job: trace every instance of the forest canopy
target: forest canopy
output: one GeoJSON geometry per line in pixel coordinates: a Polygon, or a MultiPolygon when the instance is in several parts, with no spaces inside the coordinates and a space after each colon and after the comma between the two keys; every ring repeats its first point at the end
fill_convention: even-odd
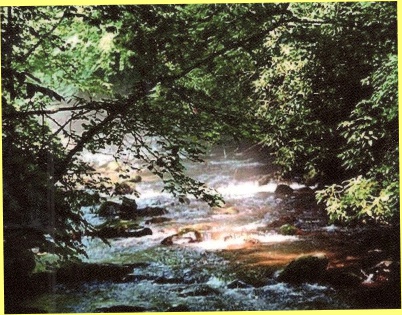
{"type": "Polygon", "coordinates": [[[67,258],[86,252],[80,240],[71,236],[93,229],[82,217],[82,206],[99,204],[101,193],[108,193],[109,180],[96,173],[80,158],[84,150],[95,153],[113,144],[115,158],[123,163],[127,154],[144,162],[143,168],[151,171],[162,179],[166,190],[177,196],[189,194],[215,205],[223,201],[213,190],[185,175],[183,160],[201,161],[209,146],[225,137],[259,143],[267,148],[284,177],[298,177],[307,185],[323,185],[316,198],[326,206],[331,220],[339,222],[364,221],[387,223],[399,221],[398,83],[396,2],[351,2],[347,3],[270,3],[249,4],[7,7],[1,8],[3,191],[3,207],[5,252],[13,239],[13,246],[24,250],[37,246],[67,258]],[[69,118],[61,123],[56,117],[67,112],[69,118]],[[149,144],[149,139],[158,139],[155,147],[149,144]]]}

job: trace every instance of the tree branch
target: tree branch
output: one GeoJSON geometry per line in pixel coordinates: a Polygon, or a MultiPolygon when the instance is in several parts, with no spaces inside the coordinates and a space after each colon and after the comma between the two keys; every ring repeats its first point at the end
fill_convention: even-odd
{"type": "Polygon", "coordinates": [[[251,43],[255,42],[259,39],[262,38],[270,32],[280,26],[284,23],[292,21],[293,17],[288,20],[281,16],[278,21],[274,22],[270,27],[260,32],[254,34],[242,40],[229,44],[217,51],[212,53],[209,55],[195,62],[191,65],[183,70],[179,73],[174,75],[158,77],[160,78],[156,81],[161,83],[174,81],[185,76],[193,70],[199,67],[212,61],[217,57],[222,55],[232,50],[237,48],[241,48],[251,43]]]}
{"type": "Polygon", "coordinates": [[[48,109],[44,110],[44,109],[37,110],[23,111],[13,111],[12,113],[8,113],[3,115],[3,118],[7,119],[11,119],[21,117],[35,116],[44,115],[50,115],[55,114],[59,112],[68,111],[87,110],[91,110],[102,109],[102,108],[98,106],[99,107],[95,106],[100,104],[93,102],[93,101],[91,102],[81,106],[61,107],[60,108],[48,109]]]}
{"type": "Polygon", "coordinates": [[[83,134],[73,149],[72,148],[64,159],[60,164],[56,166],[56,169],[54,174],[55,182],[59,181],[67,171],[68,167],[74,156],[74,155],[83,150],[84,146],[97,134],[118,116],[118,112],[115,112],[106,117],[103,121],[93,127],[85,132],[83,134]]]}

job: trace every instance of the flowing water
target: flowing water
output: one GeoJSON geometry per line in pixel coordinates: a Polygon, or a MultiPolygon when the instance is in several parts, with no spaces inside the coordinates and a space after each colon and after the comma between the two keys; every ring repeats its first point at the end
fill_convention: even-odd
{"type": "MultiPolygon", "coordinates": [[[[51,292],[39,295],[26,304],[54,313],[61,312],[94,312],[114,306],[137,307],[141,310],[150,311],[185,310],[189,311],[242,310],[246,311],[259,310],[336,309],[350,308],[348,303],[332,286],[309,283],[294,285],[278,282],[275,278],[276,271],[301,254],[318,253],[326,246],[298,235],[289,236],[278,234],[277,229],[269,228],[271,224],[289,212],[296,212],[298,207],[280,207],[281,200],[273,194],[278,183],[272,182],[260,187],[257,182],[261,175],[272,171],[266,160],[257,155],[231,148],[220,148],[213,151],[203,164],[188,164],[188,174],[218,190],[227,202],[223,208],[210,208],[204,203],[191,198],[184,203],[161,191],[162,185],[152,175],[142,174],[144,180],[136,186],[141,195],[136,201],[139,207],[152,206],[165,207],[169,213],[163,216],[171,221],[146,225],[143,218],[139,223],[150,228],[154,234],[138,238],[131,237],[110,239],[110,247],[97,239],[84,239],[89,257],[83,261],[94,263],[133,264],[131,273],[122,281],[89,281],[70,284],[56,283],[51,292]],[[160,245],[163,239],[179,232],[185,228],[190,228],[202,234],[202,242],[189,242],[188,238],[181,238],[172,246],[160,245]]],[[[326,225],[325,220],[316,210],[313,204],[303,204],[303,219],[299,219],[299,226],[304,229],[332,232],[335,228],[326,225]]],[[[105,220],[85,209],[86,218],[95,225],[105,220]]],[[[87,157],[105,163],[104,157],[87,157]]],[[[292,188],[299,188],[299,184],[291,183],[292,188]]]]}

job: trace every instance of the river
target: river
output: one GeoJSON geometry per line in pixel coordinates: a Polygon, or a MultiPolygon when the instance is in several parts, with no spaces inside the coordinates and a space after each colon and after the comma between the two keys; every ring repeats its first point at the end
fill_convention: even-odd
{"type": "MultiPolygon", "coordinates": [[[[83,261],[87,263],[122,265],[130,266],[130,272],[120,281],[104,280],[75,281],[68,283],[52,283],[50,292],[41,293],[27,301],[25,305],[54,313],[74,313],[126,311],[236,311],[326,309],[343,309],[364,307],[350,292],[360,291],[359,287],[351,289],[326,283],[308,282],[293,284],[278,281],[277,277],[279,270],[301,255],[324,255],[329,258],[329,267],[346,266],[356,264],[361,268],[361,254],[379,249],[375,246],[362,249],[348,242],[352,236],[349,229],[328,224],[325,214],[314,202],[310,195],[294,195],[290,197],[278,197],[274,192],[279,182],[272,181],[260,186],[257,181],[264,175],[273,171],[268,159],[251,149],[226,146],[212,150],[203,164],[187,163],[188,174],[214,188],[222,194],[226,203],[223,208],[210,208],[203,202],[190,198],[183,204],[169,194],[161,192],[162,184],[151,174],[141,174],[142,180],[136,187],[141,197],[127,196],[136,199],[139,208],[159,206],[167,210],[164,222],[145,224],[150,218],[141,218],[136,222],[151,229],[153,234],[139,237],[110,238],[110,246],[95,238],[84,237],[88,255],[83,261]],[[190,237],[177,238],[172,246],[162,245],[160,241],[183,230],[198,231],[202,236],[202,242],[190,242],[190,237]],[[297,227],[297,233],[280,233],[279,227],[289,221],[297,227]]],[[[84,208],[86,219],[94,224],[104,223],[106,219],[84,208]]],[[[85,159],[98,165],[110,162],[110,156],[89,156],[85,159]]],[[[287,183],[296,191],[304,186],[295,183],[287,183]]],[[[362,283],[370,281],[370,274],[361,275],[362,283]]],[[[376,260],[386,259],[386,253],[376,260]]],[[[119,202],[119,198],[114,196],[113,201],[119,202]]],[[[382,307],[381,302],[372,307],[382,307]]]]}

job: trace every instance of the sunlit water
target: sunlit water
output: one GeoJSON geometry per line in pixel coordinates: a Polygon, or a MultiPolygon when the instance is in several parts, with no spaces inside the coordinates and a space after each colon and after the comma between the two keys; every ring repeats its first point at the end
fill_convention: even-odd
{"type": "MultiPolygon", "coordinates": [[[[251,241],[260,244],[287,244],[298,242],[299,236],[285,236],[266,229],[267,225],[280,215],[275,207],[279,201],[274,194],[277,184],[273,182],[260,187],[257,182],[260,175],[264,173],[266,163],[257,160],[251,156],[224,152],[225,154],[212,156],[202,165],[188,164],[188,173],[211,186],[223,195],[227,205],[222,209],[212,209],[202,202],[189,197],[189,203],[181,204],[170,195],[161,192],[162,186],[160,182],[149,180],[138,184],[137,189],[141,195],[136,201],[139,207],[152,206],[163,206],[170,212],[163,217],[171,218],[169,222],[149,225],[154,234],[138,238],[126,238],[110,239],[110,247],[97,239],[83,239],[87,246],[88,262],[124,264],[137,263],[147,263],[143,267],[133,269],[131,280],[123,283],[103,282],[86,283],[69,286],[58,284],[53,293],[39,296],[31,305],[52,312],[93,312],[100,308],[109,307],[117,305],[138,306],[150,311],[167,311],[171,306],[184,305],[191,311],[240,310],[273,310],[347,308],[348,306],[337,299],[332,288],[314,284],[294,286],[269,279],[265,285],[257,287],[251,285],[235,288],[229,285],[236,280],[236,275],[230,271],[229,264],[220,254],[222,250],[238,249],[245,248],[251,241]],[[180,242],[172,246],[164,246],[160,244],[163,239],[189,226],[202,234],[204,241],[196,243],[180,242]],[[157,281],[157,279],[170,279],[170,281],[157,281]]],[[[110,162],[110,155],[88,156],[85,158],[99,165],[110,162]]],[[[87,220],[95,225],[105,221],[84,208],[87,220]]],[[[299,188],[298,184],[292,183],[292,188],[299,188]]]]}

